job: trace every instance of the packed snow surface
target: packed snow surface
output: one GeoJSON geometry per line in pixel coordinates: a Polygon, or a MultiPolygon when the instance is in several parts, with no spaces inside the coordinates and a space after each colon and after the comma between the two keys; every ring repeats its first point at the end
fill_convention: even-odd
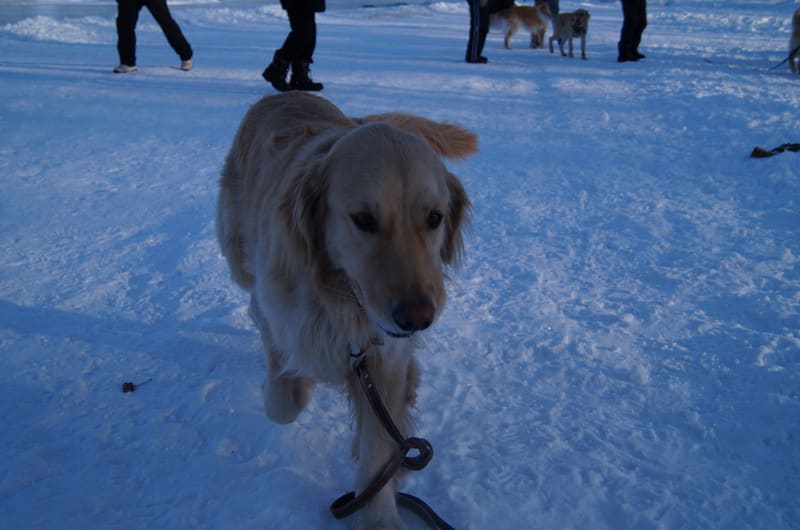
{"type": "MultiPolygon", "coordinates": [[[[480,135],[480,154],[448,166],[462,179],[474,203],[466,265],[452,274],[449,305],[418,353],[423,375],[416,417],[418,434],[431,440],[437,452],[428,468],[405,478],[402,487],[424,498],[457,529],[800,529],[800,152],[753,160],[750,151],[800,141],[800,78],[779,62],[786,57],[795,1],[651,1],[640,63],[615,62],[622,13],[618,1],[561,2],[562,12],[581,7],[591,11],[587,61],[530,49],[522,32],[505,51],[500,33],[489,33],[486,65],[465,64],[468,6],[462,1],[362,8],[329,0],[329,10],[318,16],[319,36],[312,76],[326,85],[323,95],[352,116],[401,110],[465,126],[480,135]]],[[[116,75],[114,2],[20,2],[0,11],[0,305],[0,527],[11,529],[345,529],[328,512],[328,503],[353,486],[348,402],[335,388],[320,388],[309,408],[290,426],[271,425],[264,416],[261,392],[264,364],[260,340],[246,313],[247,295],[232,284],[215,240],[214,214],[219,172],[239,122],[250,105],[273,91],[259,75],[289,27],[277,3],[173,1],[172,12],[195,49],[194,70],[184,73],[152,17],[143,10],[138,29],[138,73],[116,75]],[[130,394],[120,391],[126,381],[143,384],[130,394]]],[[[415,517],[404,515],[410,528],[422,528],[415,517]]]]}

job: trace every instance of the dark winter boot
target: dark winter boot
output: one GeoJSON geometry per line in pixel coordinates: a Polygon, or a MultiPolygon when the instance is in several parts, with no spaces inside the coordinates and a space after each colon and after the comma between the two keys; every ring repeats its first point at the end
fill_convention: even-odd
{"type": "Polygon", "coordinates": [[[292,88],[286,81],[290,63],[280,57],[277,50],[274,55],[272,63],[263,71],[262,76],[269,83],[277,90],[283,92],[291,90],[292,88]]]}
{"type": "Polygon", "coordinates": [[[304,91],[319,91],[323,89],[323,84],[321,83],[315,82],[310,78],[309,63],[292,63],[292,75],[289,83],[292,89],[304,91]]]}
{"type": "Polygon", "coordinates": [[[637,56],[632,50],[630,45],[624,44],[621,41],[618,45],[618,62],[632,62],[640,60],[644,56],[641,57],[637,56]]]}

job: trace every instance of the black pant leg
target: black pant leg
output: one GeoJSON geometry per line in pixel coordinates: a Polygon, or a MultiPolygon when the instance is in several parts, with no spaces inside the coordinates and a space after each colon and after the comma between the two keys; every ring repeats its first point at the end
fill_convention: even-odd
{"type": "Polygon", "coordinates": [[[140,0],[117,0],[118,13],[116,21],[117,33],[117,48],[121,64],[132,66],[136,66],[136,39],[135,30],[138,20],[139,11],[141,8],[140,0]]]}
{"type": "Polygon", "coordinates": [[[193,51],[178,25],[172,17],[167,5],[166,0],[145,0],[148,9],[161,28],[170,45],[179,56],[181,60],[187,60],[192,58],[193,51]]]}
{"type": "Polygon", "coordinates": [[[484,6],[480,6],[480,0],[467,0],[469,5],[470,19],[470,24],[469,35],[466,54],[466,60],[470,62],[477,61],[482,53],[489,27],[489,11],[488,4],[484,6]]]}
{"type": "Polygon", "coordinates": [[[646,19],[646,0],[622,0],[623,20],[623,24],[620,36],[620,50],[626,50],[630,52],[636,51],[640,43],[642,34],[647,24],[646,19]]]}
{"type": "Polygon", "coordinates": [[[640,44],[643,32],[647,25],[646,0],[637,0],[635,23],[636,24],[635,29],[634,37],[632,42],[633,48],[636,52],[640,44]]]}
{"type": "Polygon", "coordinates": [[[313,63],[313,55],[316,45],[316,31],[315,12],[311,6],[303,6],[305,7],[288,9],[287,12],[290,24],[290,31],[286,38],[282,47],[278,52],[281,58],[292,63],[313,63]]]}

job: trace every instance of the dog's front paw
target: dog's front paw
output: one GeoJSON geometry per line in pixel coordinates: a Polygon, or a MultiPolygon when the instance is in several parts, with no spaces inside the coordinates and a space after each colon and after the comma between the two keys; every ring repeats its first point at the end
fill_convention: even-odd
{"type": "Polygon", "coordinates": [[[378,498],[353,515],[353,530],[404,530],[405,528],[399,516],[396,505],[393,500],[391,504],[384,504],[379,501],[383,500],[379,496],[378,498]]]}
{"type": "Polygon", "coordinates": [[[375,519],[365,517],[359,518],[355,516],[356,518],[352,527],[353,530],[405,530],[405,527],[399,517],[388,519],[383,518],[375,519]]]}

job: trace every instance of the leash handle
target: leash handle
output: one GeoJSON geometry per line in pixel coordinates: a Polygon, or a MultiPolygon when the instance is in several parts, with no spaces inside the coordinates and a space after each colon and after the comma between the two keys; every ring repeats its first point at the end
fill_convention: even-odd
{"type": "MultiPolygon", "coordinates": [[[[414,471],[423,470],[433,457],[433,447],[427,439],[414,437],[404,438],[382,401],[369,374],[365,350],[351,352],[351,366],[358,378],[362,389],[372,409],[388,433],[398,444],[397,450],[384,465],[370,484],[359,495],[352,491],[341,496],[331,504],[330,509],[335,518],[341,519],[349,516],[365,506],[391,479],[401,467],[414,471]],[[416,454],[409,456],[410,451],[416,451],[416,454]]],[[[414,495],[397,492],[397,501],[399,505],[417,514],[434,530],[455,530],[447,523],[426,503],[414,495]]]]}

